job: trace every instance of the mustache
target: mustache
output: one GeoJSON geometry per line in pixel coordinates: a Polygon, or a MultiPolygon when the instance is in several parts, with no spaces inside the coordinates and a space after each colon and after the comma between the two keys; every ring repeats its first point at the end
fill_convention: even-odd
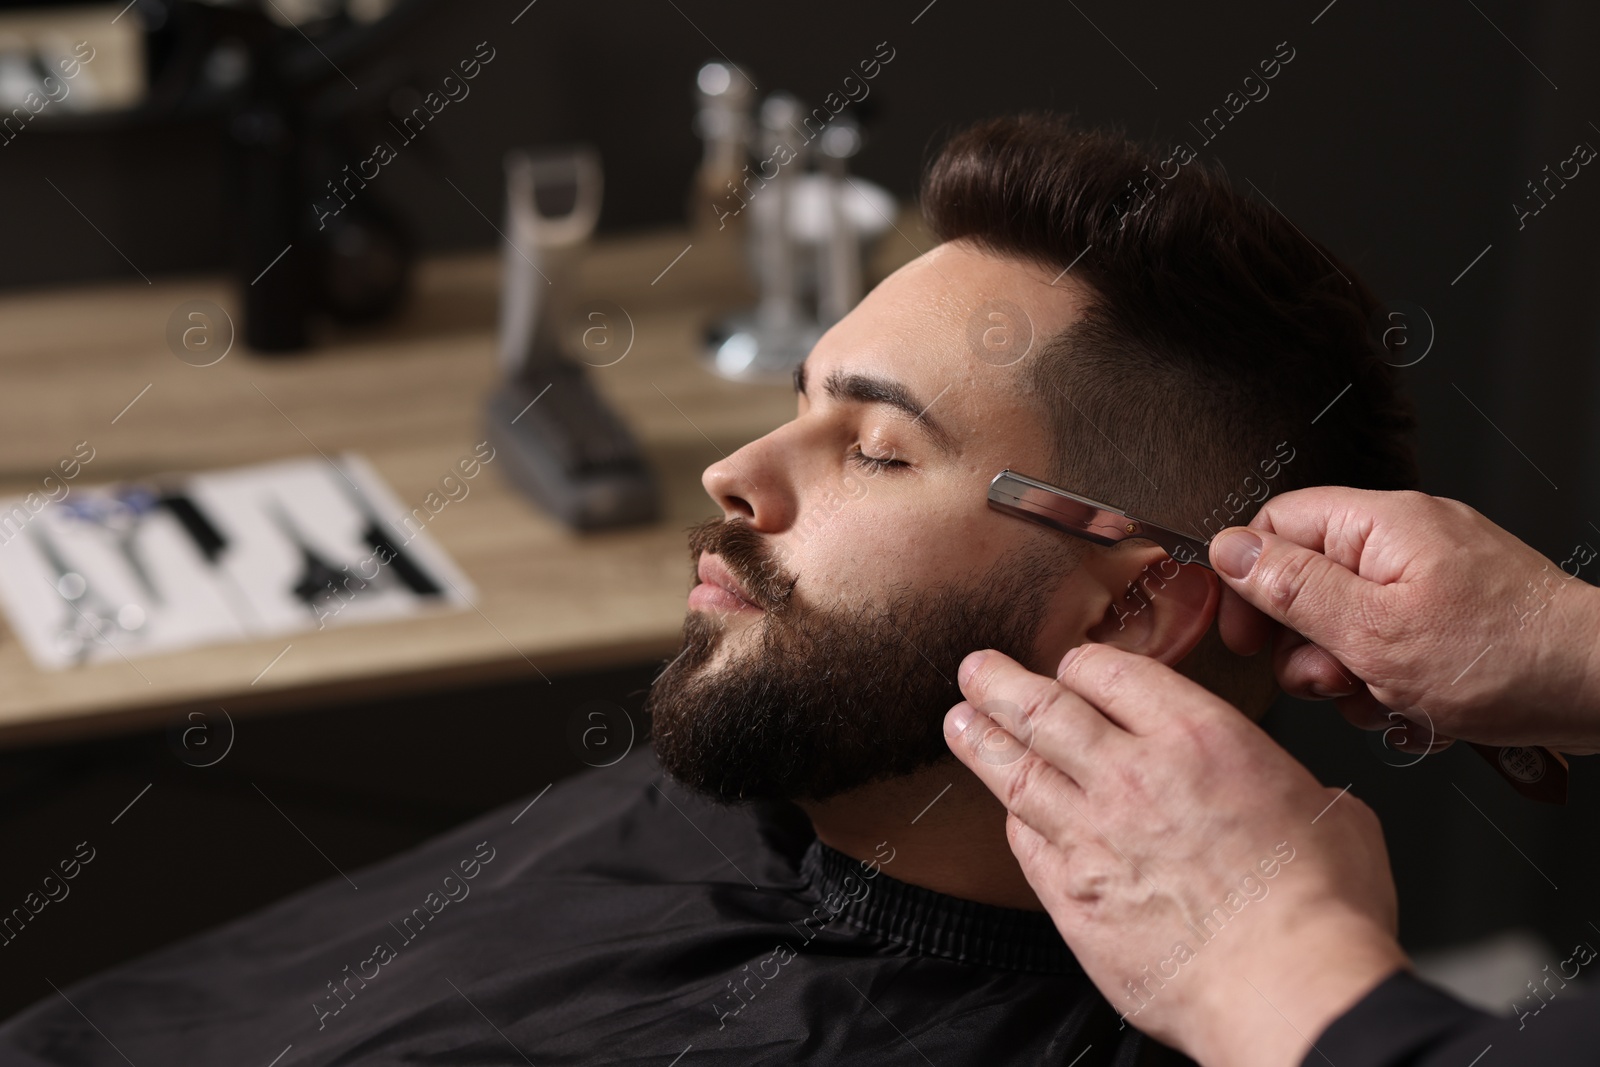
{"type": "Polygon", "coordinates": [[[717,555],[758,607],[775,614],[781,614],[790,604],[797,577],[788,573],[763,537],[741,519],[724,520],[712,518],[691,527],[688,536],[688,546],[692,568],[697,567],[701,552],[717,555]]]}

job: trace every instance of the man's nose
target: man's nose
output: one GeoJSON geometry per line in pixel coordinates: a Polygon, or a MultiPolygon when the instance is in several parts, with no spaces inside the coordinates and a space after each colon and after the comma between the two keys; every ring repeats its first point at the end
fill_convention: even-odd
{"type": "Polygon", "coordinates": [[[793,520],[793,488],[790,482],[791,472],[782,461],[782,449],[774,434],[768,434],[705,468],[702,477],[702,485],[728,518],[741,517],[755,529],[770,533],[785,529],[793,520]]]}

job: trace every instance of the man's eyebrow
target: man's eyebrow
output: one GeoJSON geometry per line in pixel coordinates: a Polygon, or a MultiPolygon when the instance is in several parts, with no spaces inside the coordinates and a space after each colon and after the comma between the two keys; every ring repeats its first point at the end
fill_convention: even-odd
{"type": "MultiPolygon", "coordinates": [[[[834,371],[825,381],[825,391],[835,400],[886,404],[899,410],[924,431],[935,446],[946,454],[958,451],[956,438],[927,411],[932,402],[925,404],[916,399],[905,385],[895,380],[867,375],[834,371]]],[[[796,392],[804,396],[806,389],[805,366],[803,362],[794,372],[796,392]]]]}

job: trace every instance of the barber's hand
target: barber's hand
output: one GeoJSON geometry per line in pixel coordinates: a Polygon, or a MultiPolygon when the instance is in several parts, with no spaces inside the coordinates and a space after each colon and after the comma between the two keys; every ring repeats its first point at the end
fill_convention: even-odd
{"type": "Polygon", "coordinates": [[[1209,554],[1225,586],[1218,622],[1223,641],[1238,654],[1253,654],[1271,640],[1277,678],[1287,693],[1313,699],[1333,698],[1348,720],[1366,729],[1390,729],[1412,751],[1452,736],[1496,745],[1540,745],[1572,752],[1600,752],[1600,590],[1573,576],[1596,557],[1584,544],[1558,566],[1462,503],[1418,493],[1324,487],[1292,491],[1268,501],[1248,527],[1226,529],[1213,540],[1209,554]],[[1394,712],[1418,725],[1398,731],[1394,712]]]}
{"type": "Polygon", "coordinates": [[[1298,1066],[1321,1030],[1406,961],[1394,938],[1396,896],[1378,820],[1357,798],[1326,788],[1234,707],[1156,661],[1102,645],[1084,645],[1063,659],[1059,680],[1031,673],[1001,652],[975,652],[964,660],[957,677],[967,699],[950,710],[945,721],[946,742],[1008,808],[1007,835],[1028,881],[1094,983],[1128,1022],[1208,1064],[1298,1066]]]}

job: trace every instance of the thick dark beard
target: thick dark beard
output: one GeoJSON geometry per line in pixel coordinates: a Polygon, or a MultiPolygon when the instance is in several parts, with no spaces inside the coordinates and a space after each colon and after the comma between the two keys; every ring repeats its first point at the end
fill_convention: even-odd
{"type": "Polygon", "coordinates": [[[692,789],[724,803],[764,800],[821,800],[874,781],[904,775],[953,757],[941,734],[944,713],[963,698],[954,678],[961,659],[973,650],[992,647],[1028,664],[1049,595],[1075,557],[1064,546],[1043,540],[1023,555],[1005,558],[967,586],[894,590],[847,609],[823,609],[796,601],[794,580],[770,554],[762,538],[741,521],[711,520],[690,531],[691,560],[703,550],[716,553],[766,614],[749,624],[761,627],[760,640],[709,674],[702,671],[725,636],[723,621],[715,614],[693,610],[685,617],[683,650],[656,679],[644,703],[658,760],[670,775],[692,789]]]}

